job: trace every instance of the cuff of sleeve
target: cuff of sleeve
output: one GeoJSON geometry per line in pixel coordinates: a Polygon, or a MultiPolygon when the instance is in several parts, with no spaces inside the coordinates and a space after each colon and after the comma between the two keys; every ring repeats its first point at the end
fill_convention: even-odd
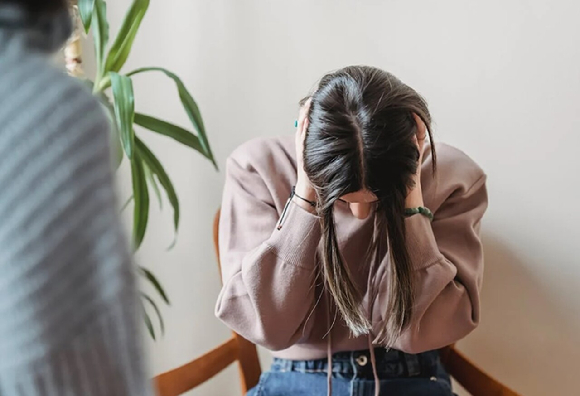
{"type": "Polygon", "coordinates": [[[432,228],[430,219],[422,215],[418,214],[406,218],[406,239],[407,247],[412,266],[414,270],[419,270],[427,267],[445,258],[439,250],[432,228]]]}
{"type": "Polygon", "coordinates": [[[321,236],[321,228],[318,216],[309,212],[290,200],[287,206],[286,211],[268,243],[277,256],[285,262],[305,267],[314,267],[316,252],[321,236]]]}

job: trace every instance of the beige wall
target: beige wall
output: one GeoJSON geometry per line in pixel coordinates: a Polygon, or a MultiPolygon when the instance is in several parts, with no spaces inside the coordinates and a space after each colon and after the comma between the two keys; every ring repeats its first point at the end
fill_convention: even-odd
{"type": "MultiPolygon", "coordinates": [[[[349,64],[370,64],[390,70],[427,97],[436,123],[436,138],[460,147],[482,165],[489,175],[490,207],[482,230],[486,246],[486,269],[481,326],[459,345],[471,358],[527,396],[577,395],[580,317],[580,262],[578,246],[580,242],[580,168],[577,156],[580,139],[580,24],[580,3],[573,1],[338,1],[249,1],[153,0],[127,68],[149,65],[166,66],[181,76],[199,102],[214,149],[222,169],[226,156],[239,144],[255,136],[292,133],[298,101],[324,72],[349,64]]],[[[142,136],[154,146],[176,184],[184,210],[178,244],[170,253],[164,250],[172,241],[170,214],[155,213],[139,259],[157,272],[171,294],[172,307],[164,310],[168,332],[162,342],[146,342],[155,374],[184,363],[229,337],[229,331],[213,317],[214,302],[220,287],[211,241],[212,216],[219,205],[223,176],[195,154],[143,132],[142,136]]],[[[137,108],[188,125],[172,87],[161,75],[136,79],[137,108]]],[[[214,396],[239,394],[235,369],[231,369],[192,394],[214,396]]],[[[129,0],[108,1],[113,26],[117,27],[129,0]]]]}

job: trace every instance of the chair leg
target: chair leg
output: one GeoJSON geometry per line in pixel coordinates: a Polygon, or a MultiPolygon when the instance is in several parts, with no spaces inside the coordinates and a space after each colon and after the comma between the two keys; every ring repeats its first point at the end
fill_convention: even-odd
{"type": "Polygon", "coordinates": [[[239,335],[234,333],[234,335],[238,341],[239,353],[239,367],[242,391],[244,395],[251,389],[257,385],[259,381],[261,373],[261,368],[256,346],[239,335]]]}

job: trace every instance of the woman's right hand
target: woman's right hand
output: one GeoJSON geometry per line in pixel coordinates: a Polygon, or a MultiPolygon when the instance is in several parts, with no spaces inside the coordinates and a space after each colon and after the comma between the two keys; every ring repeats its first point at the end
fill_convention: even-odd
{"type": "MultiPolygon", "coordinates": [[[[316,201],[316,194],[304,169],[304,165],[303,161],[304,157],[304,142],[307,129],[309,124],[308,116],[311,100],[309,98],[301,108],[299,113],[298,124],[295,137],[296,156],[297,166],[297,180],[295,188],[296,194],[310,201],[316,201]]],[[[299,199],[295,199],[295,202],[306,209],[311,210],[312,208],[305,202],[299,199]]]]}

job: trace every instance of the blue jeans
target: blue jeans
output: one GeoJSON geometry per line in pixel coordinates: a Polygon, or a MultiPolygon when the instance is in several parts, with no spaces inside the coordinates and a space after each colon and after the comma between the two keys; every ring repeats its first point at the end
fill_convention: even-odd
{"type": "MultiPolygon", "coordinates": [[[[375,352],[377,364],[377,371],[380,382],[380,394],[388,396],[453,396],[449,376],[442,365],[437,350],[418,354],[408,354],[395,350],[387,351],[383,348],[376,348],[375,352]]],[[[275,358],[270,370],[263,373],[257,386],[248,392],[246,396],[327,396],[327,359],[300,361],[287,360],[275,358]]],[[[369,350],[349,352],[341,352],[333,354],[332,371],[332,396],[374,396],[375,381],[374,380],[369,350]]]]}

